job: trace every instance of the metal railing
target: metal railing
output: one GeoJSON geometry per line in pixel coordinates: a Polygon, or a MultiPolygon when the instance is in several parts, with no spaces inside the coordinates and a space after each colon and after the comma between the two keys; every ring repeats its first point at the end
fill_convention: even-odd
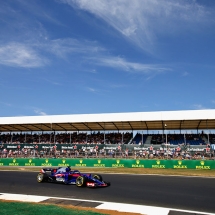
{"type": "Polygon", "coordinates": [[[191,155],[187,153],[168,154],[165,152],[157,154],[147,153],[140,153],[137,151],[117,151],[119,150],[111,151],[102,151],[104,152],[98,151],[94,152],[86,151],[71,150],[63,151],[47,151],[27,150],[23,151],[21,150],[5,152],[2,150],[0,150],[0,158],[39,158],[37,159],[44,158],[54,158],[58,159],[63,158],[86,158],[113,159],[169,159],[190,160],[191,160],[214,159],[214,152],[206,153],[200,153],[192,155],[191,155]]]}

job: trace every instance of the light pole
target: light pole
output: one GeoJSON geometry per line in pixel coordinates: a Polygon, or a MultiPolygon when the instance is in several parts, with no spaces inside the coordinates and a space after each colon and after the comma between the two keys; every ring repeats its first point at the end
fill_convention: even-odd
{"type": "Polygon", "coordinates": [[[166,140],[166,148],[167,158],[168,160],[168,156],[167,143],[167,133],[166,129],[167,125],[166,124],[164,125],[165,127],[166,140]]]}

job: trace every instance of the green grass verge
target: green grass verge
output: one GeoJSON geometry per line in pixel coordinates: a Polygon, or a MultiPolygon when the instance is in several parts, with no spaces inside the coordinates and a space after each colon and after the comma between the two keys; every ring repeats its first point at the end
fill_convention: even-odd
{"type": "Polygon", "coordinates": [[[90,211],[89,210],[83,211],[85,210],[70,209],[64,208],[60,206],[53,205],[37,204],[33,203],[13,202],[7,202],[4,201],[0,202],[0,211],[1,215],[6,215],[10,214],[17,215],[27,215],[46,214],[51,214],[70,215],[104,215],[103,213],[99,213],[90,211]]]}

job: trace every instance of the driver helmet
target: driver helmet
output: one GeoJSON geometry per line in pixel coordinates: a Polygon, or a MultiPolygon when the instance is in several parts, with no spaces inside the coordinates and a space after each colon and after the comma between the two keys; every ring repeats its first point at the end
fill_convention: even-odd
{"type": "Polygon", "coordinates": [[[71,170],[70,167],[67,167],[66,170],[66,172],[69,172],[71,170]]]}

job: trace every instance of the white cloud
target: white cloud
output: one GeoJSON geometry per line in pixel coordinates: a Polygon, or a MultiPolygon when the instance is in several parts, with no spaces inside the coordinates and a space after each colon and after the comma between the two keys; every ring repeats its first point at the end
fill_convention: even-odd
{"type": "Polygon", "coordinates": [[[47,114],[39,109],[35,109],[34,111],[36,114],[44,116],[47,115],[47,114]]]}
{"type": "Polygon", "coordinates": [[[4,105],[5,106],[9,106],[7,107],[13,106],[9,103],[3,102],[0,102],[0,104],[4,105]]]}
{"type": "MultiPolygon", "coordinates": [[[[85,63],[90,64],[108,67],[110,68],[119,69],[123,71],[132,72],[137,72],[151,74],[159,73],[164,72],[171,71],[171,69],[167,67],[161,65],[151,64],[146,64],[126,61],[125,59],[120,57],[108,56],[105,49],[96,42],[92,41],[83,41],[75,39],[70,38],[66,39],[61,39],[50,41],[47,43],[41,44],[41,49],[45,49],[46,51],[50,52],[58,57],[62,58],[66,60],[71,54],[76,55],[82,54],[81,55],[85,63]]],[[[96,69],[90,72],[96,73],[96,69]]]]}
{"type": "Polygon", "coordinates": [[[71,54],[79,54],[86,55],[90,56],[102,52],[104,49],[98,46],[96,42],[92,41],[80,41],[75,39],[69,38],[70,39],[47,40],[43,40],[39,42],[37,41],[29,41],[28,43],[18,42],[11,42],[5,45],[0,44],[0,64],[8,66],[17,67],[32,68],[41,67],[47,65],[50,61],[44,55],[45,52],[49,53],[65,60],[71,54]]]}
{"type": "MultiPolygon", "coordinates": [[[[158,73],[162,72],[171,71],[171,69],[160,65],[150,64],[144,64],[132,62],[129,62],[124,59],[120,57],[109,57],[105,56],[107,57],[98,57],[95,59],[94,60],[94,64],[98,64],[99,65],[113,68],[117,69],[121,69],[122,71],[133,72],[148,73],[158,73]]],[[[92,58],[91,60],[93,60],[92,58]]]]}
{"type": "Polygon", "coordinates": [[[0,45],[0,64],[1,64],[14,67],[20,67],[31,68],[40,67],[47,63],[46,60],[39,56],[39,54],[32,48],[28,46],[21,43],[10,43],[6,45],[0,45]]]}
{"type": "Polygon", "coordinates": [[[184,72],[182,75],[183,77],[184,75],[184,77],[189,75],[189,73],[188,72],[184,72]]]}
{"type": "Polygon", "coordinates": [[[184,32],[183,29],[190,29],[194,23],[200,23],[205,21],[209,15],[209,10],[199,4],[194,0],[143,0],[98,0],[59,0],[62,2],[68,4],[73,7],[88,11],[103,20],[127,38],[146,51],[151,52],[157,36],[159,33],[168,34],[173,32],[180,33],[184,32]]]}
{"type": "Polygon", "coordinates": [[[91,73],[96,74],[99,73],[94,69],[87,72],[91,73]]]}
{"type": "Polygon", "coordinates": [[[114,89],[120,88],[124,88],[128,86],[121,84],[111,84],[110,87],[114,89]]]}
{"type": "Polygon", "coordinates": [[[196,109],[203,110],[204,109],[208,109],[206,108],[201,104],[195,104],[192,106],[196,109]]]}
{"type": "MultiPolygon", "coordinates": [[[[10,43],[4,46],[0,46],[0,64],[16,67],[31,68],[42,67],[49,63],[40,53],[48,52],[56,56],[65,60],[69,59],[69,56],[74,55],[74,56],[78,55],[80,58],[80,54],[85,63],[85,64],[89,64],[102,66],[120,70],[128,72],[136,72],[153,75],[163,72],[171,71],[171,69],[167,67],[161,65],[147,64],[126,61],[124,58],[111,56],[107,55],[106,50],[93,41],[81,41],[74,39],[61,39],[50,41],[44,41],[40,43],[33,43],[33,40],[30,45],[26,44],[18,43],[10,43]]],[[[59,82],[48,80],[53,84],[60,85],[59,82]]],[[[90,72],[96,73],[96,69],[90,72]]]]}
{"type": "Polygon", "coordinates": [[[59,39],[50,41],[45,44],[42,44],[43,48],[55,55],[62,58],[67,58],[67,55],[70,54],[75,54],[80,53],[78,54],[83,54],[87,55],[94,54],[104,51],[105,50],[96,43],[97,42],[91,41],[83,41],[71,38],[67,38],[69,39],[59,39]]]}
{"type": "Polygon", "coordinates": [[[53,85],[57,86],[61,86],[62,85],[59,81],[55,81],[50,78],[51,79],[47,79],[43,78],[41,79],[53,85]]]}
{"type": "Polygon", "coordinates": [[[93,88],[88,87],[88,90],[91,92],[95,92],[97,91],[93,88]]]}

